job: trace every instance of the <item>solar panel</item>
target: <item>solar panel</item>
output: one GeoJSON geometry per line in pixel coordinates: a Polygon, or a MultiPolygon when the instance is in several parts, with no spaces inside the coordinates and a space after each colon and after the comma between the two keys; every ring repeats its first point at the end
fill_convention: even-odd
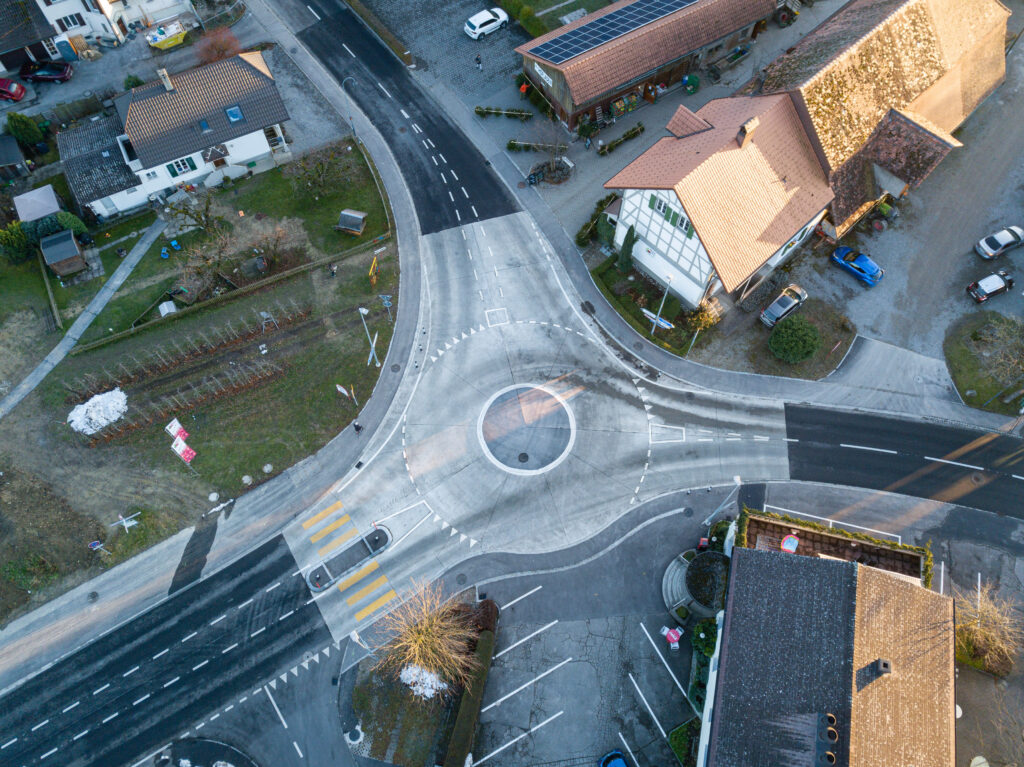
{"type": "Polygon", "coordinates": [[[657,20],[692,4],[697,0],[638,0],[638,1],[569,31],[531,49],[528,52],[553,64],[560,64],[572,58],[657,20]]]}

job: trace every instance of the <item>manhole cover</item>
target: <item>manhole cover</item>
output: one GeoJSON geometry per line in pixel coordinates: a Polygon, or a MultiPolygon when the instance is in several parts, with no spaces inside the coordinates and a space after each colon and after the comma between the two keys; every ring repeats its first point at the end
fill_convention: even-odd
{"type": "Polygon", "coordinates": [[[396,363],[391,366],[391,371],[394,372],[399,372],[401,365],[396,363]]]}
{"type": "Polygon", "coordinates": [[[693,516],[694,512],[694,510],[690,507],[685,507],[683,511],[684,516],[689,518],[693,516]]]}
{"type": "Polygon", "coordinates": [[[95,591],[91,591],[88,595],[88,599],[89,603],[98,601],[99,594],[95,591]]]}
{"type": "Polygon", "coordinates": [[[531,474],[549,470],[565,459],[575,440],[575,418],[565,401],[553,391],[541,385],[517,384],[502,389],[490,398],[483,408],[478,421],[478,438],[487,456],[495,466],[514,474],[531,474]]]}
{"type": "Polygon", "coordinates": [[[456,578],[457,585],[464,585],[467,580],[467,576],[464,574],[458,574],[456,578]]]}
{"type": "Polygon", "coordinates": [[[983,476],[979,473],[973,472],[970,477],[972,483],[979,485],[983,482],[983,476]]]}

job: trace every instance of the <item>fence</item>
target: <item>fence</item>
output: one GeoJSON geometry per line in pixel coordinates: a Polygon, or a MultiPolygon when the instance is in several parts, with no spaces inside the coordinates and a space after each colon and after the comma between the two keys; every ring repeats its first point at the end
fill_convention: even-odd
{"type": "Polygon", "coordinates": [[[900,535],[887,532],[850,523],[841,522],[835,525],[831,519],[793,510],[766,504],[765,508],[780,513],[809,518],[827,525],[831,529],[835,526],[846,529],[855,529],[895,539],[897,543],[903,543],[900,535]]]}

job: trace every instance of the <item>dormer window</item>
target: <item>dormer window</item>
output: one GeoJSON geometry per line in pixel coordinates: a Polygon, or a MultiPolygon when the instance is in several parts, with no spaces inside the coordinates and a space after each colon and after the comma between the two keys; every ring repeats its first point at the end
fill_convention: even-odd
{"type": "Polygon", "coordinates": [[[202,133],[206,133],[213,132],[209,125],[208,121],[204,119],[199,119],[199,126],[202,133]]]}
{"type": "Polygon", "coordinates": [[[244,117],[243,113],[239,105],[235,105],[227,108],[225,110],[226,115],[230,123],[235,123],[243,121],[244,117]]]}

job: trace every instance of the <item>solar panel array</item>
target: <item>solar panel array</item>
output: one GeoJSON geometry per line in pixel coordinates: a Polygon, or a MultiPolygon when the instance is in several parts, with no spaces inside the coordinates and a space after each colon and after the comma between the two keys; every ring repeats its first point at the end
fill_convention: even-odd
{"type": "Polygon", "coordinates": [[[555,64],[560,64],[574,57],[688,6],[698,0],[638,0],[638,1],[580,26],[528,50],[533,55],[555,64]]]}

